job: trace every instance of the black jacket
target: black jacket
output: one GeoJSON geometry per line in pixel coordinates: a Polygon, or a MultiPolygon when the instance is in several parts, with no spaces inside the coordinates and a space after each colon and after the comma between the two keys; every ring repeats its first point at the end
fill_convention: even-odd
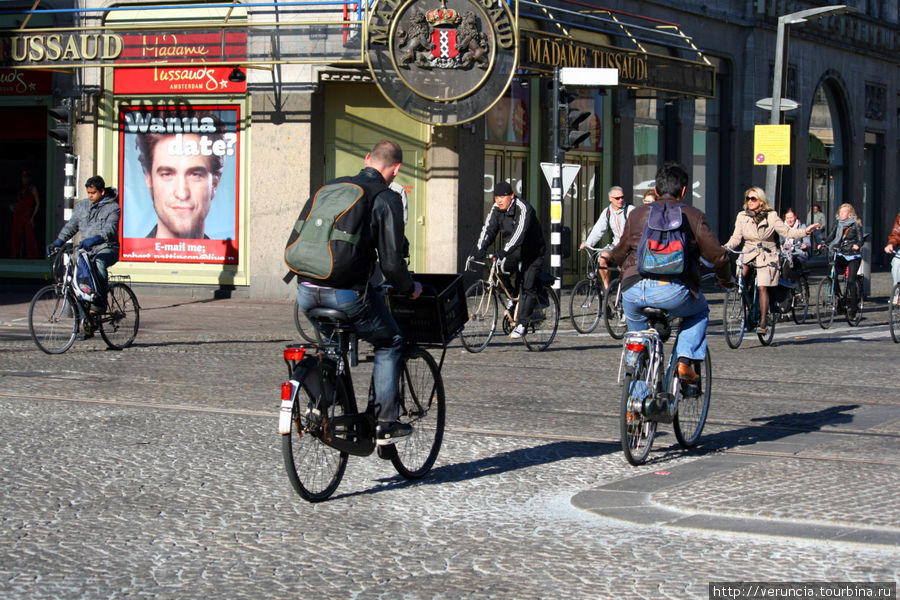
{"type": "Polygon", "coordinates": [[[839,221],[835,221],[834,227],[829,236],[822,242],[842,254],[853,256],[862,253],[863,239],[863,234],[862,227],[858,224],[852,224],[845,230],[840,239],[837,238],[840,227],[839,221]],[[854,244],[859,248],[853,249],[854,244]]]}
{"type": "Polygon", "coordinates": [[[499,233],[504,243],[502,249],[507,255],[526,262],[545,255],[546,249],[542,230],[533,207],[518,197],[514,197],[509,207],[505,212],[501,210],[494,204],[486,219],[476,246],[477,254],[483,255],[499,233]]]}
{"type": "MultiPolygon", "coordinates": [[[[402,294],[409,294],[415,286],[408,270],[405,258],[408,246],[404,233],[403,210],[402,201],[399,194],[387,187],[374,197],[370,227],[370,267],[367,273],[359,273],[358,285],[365,287],[374,268],[375,261],[380,260],[381,269],[388,283],[392,285],[394,290],[402,294]]],[[[366,167],[353,179],[358,181],[386,184],[380,173],[372,167],[366,167]]]]}

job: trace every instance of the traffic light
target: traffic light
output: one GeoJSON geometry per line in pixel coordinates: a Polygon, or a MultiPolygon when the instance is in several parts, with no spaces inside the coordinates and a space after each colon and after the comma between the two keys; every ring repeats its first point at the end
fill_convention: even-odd
{"type": "Polygon", "coordinates": [[[571,102],[578,97],[575,93],[568,92],[565,88],[560,88],[558,101],[559,111],[559,140],[558,144],[560,148],[567,151],[576,148],[590,136],[590,131],[577,129],[590,116],[590,112],[580,110],[571,106],[571,102]]]}
{"type": "Polygon", "coordinates": [[[48,135],[55,141],[58,146],[69,148],[72,144],[72,134],[71,111],[70,107],[66,105],[61,105],[48,109],[49,116],[55,121],[55,125],[48,130],[48,135]]]}

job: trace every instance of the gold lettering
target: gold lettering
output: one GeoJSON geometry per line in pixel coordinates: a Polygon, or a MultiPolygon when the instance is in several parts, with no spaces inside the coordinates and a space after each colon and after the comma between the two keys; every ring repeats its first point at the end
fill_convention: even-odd
{"type": "Polygon", "coordinates": [[[62,56],[62,60],[78,60],[79,58],[77,45],[74,36],[69,36],[66,42],[66,46],[62,56]]]}
{"type": "Polygon", "coordinates": [[[83,60],[95,60],[99,54],[99,43],[98,45],[99,34],[91,34],[89,35],[83,34],[79,37],[81,38],[81,56],[83,60]],[[89,50],[93,45],[93,51],[89,50]]]}
{"type": "Polygon", "coordinates": [[[118,57],[122,52],[124,45],[122,38],[118,35],[112,34],[103,34],[103,53],[101,58],[104,60],[110,60],[118,57]]]}
{"type": "Polygon", "coordinates": [[[42,38],[39,36],[33,36],[29,38],[29,53],[28,57],[30,61],[39,62],[44,59],[44,48],[42,42],[42,38]]]}
{"type": "Polygon", "coordinates": [[[54,61],[59,59],[62,53],[61,40],[61,36],[56,34],[47,36],[46,44],[48,60],[54,61]]]}
{"type": "Polygon", "coordinates": [[[13,61],[20,62],[25,60],[27,55],[27,37],[22,37],[18,38],[12,38],[10,46],[10,54],[13,60],[13,61]]]}

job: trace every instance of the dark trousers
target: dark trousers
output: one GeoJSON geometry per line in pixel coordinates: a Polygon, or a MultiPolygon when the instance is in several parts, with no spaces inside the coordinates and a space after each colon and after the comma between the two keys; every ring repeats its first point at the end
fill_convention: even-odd
{"type": "Polygon", "coordinates": [[[517,279],[517,286],[519,289],[519,307],[517,317],[517,323],[527,323],[531,317],[538,300],[538,294],[540,286],[538,276],[543,267],[544,261],[543,255],[535,258],[523,259],[520,272],[517,279]]]}
{"type": "Polygon", "coordinates": [[[857,289],[856,282],[858,275],[857,275],[861,262],[861,258],[857,258],[849,261],[841,256],[836,256],[835,261],[836,273],[839,275],[841,271],[846,267],[850,267],[847,275],[849,290],[849,298],[854,304],[857,300],[857,289]]]}

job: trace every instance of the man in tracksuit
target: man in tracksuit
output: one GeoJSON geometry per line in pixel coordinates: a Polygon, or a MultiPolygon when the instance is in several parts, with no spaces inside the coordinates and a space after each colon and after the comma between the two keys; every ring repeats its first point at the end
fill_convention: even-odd
{"type": "MultiPolygon", "coordinates": [[[[63,227],[54,241],[47,248],[48,255],[56,248],[61,246],[78,232],[82,236],[78,247],[86,250],[93,261],[97,276],[98,289],[90,310],[92,316],[105,310],[108,275],[107,269],[119,260],[119,244],[118,237],[120,214],[117,190],[113,188],[107,188],[102,176],[96,175],[89,178],[85,184],[87,199],[78,202],[73,209],[71,218],[63,227]]],[[[85,336],[89,337],[94,332],[85,330],[85,336]]]]}
{"type": "Polygon", "coordinates": [[[514,195],[511,185],[504,180],[494,185],[494,204],[486,219],[478,240],[474,257],[482,259],[499,232],[504,244],[496,255],[500,272],[509,275],[518,267],[517,286],[519,290],[520,303],[517,318],[517,323],[509,337],[519,338],[525,333],[525,327],[532,315],[536,303],[539,286],[538,275],[543,267],[546,248],[541,226],[537,218],[533,207],[514,195]]]}

